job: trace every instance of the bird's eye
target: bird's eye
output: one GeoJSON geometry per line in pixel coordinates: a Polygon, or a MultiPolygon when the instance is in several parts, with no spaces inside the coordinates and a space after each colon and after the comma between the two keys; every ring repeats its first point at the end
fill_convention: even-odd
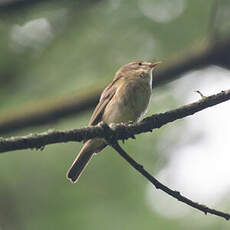
{"type": "Polygon", "coordinates": [[[141,66],[142,64],[142,62],[139,62],[138,65],[141,66]]]}

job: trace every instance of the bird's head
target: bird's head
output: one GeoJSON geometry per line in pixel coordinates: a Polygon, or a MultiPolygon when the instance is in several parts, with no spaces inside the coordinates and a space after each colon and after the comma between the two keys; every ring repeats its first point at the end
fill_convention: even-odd
{"type": "Polygon", "coordinates": [[[157,65],[161,63],[162,62],[154,62],[154,63],[142,61],[133,61],[135,62],[131,62],[121,67],[117,72],[114,79],[122,77],[129,78],[131,77],[132,78],[140,77],[145,79],[149,79],[151,77],[152,71],[157,65]]]}

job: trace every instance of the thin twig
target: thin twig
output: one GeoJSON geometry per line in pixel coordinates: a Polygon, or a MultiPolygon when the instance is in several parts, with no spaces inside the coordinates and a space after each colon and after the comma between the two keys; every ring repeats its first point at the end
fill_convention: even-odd
{"type": "Polygon", "coordinates": [[[141,174],[158,189],[159,189],[165,192],[176,199],[190,206],[203,212],[207,215],[209,213],[217,216],[222,217],[229,221],[230,218],[230,214],[226,213],[213,209],[210,208],[206,206],[195,202],[191,200],[180,194],[180,192],[176,191],[173,190],[166,186],[160,182],[144,169],[143,166],[138,163],[125,152],[116,141],[108,141],[109,143],[119,154],[121,156],[134,168],[141,174]]]}
{"type": "MultiPolygon", "coordinates": [[[[208,96],[198,101],[164,113],[155,114],[146,118],[140,122],[131,124],[119,124],[113,127],[114,136],[116,137],[116,140],[123,140],[134,137],[134,135],[146,132],[149,132],[166,124],[185,117],[195,114],[195,113],[207,108],[221,103],[230,99],[230,90],[226,90],[214,95],[208,96]]],[[[79,129],[75,129],[64,131],[57,131],[53,130],[38,134],[31,134],[26,136],[18,137],[4,138],[0,138],[0,152],[4,152],[23,149],[30,149],[34,148],[38,149],[42,149],[45,145],[57,143],[63,143],[71,141],[75,141],[79,142],[85,140],[91,139],[96,137],[107,138],[107,134],[105,133],[101,123],[96,126],[92,126],[84,128],[79,129]]]]}

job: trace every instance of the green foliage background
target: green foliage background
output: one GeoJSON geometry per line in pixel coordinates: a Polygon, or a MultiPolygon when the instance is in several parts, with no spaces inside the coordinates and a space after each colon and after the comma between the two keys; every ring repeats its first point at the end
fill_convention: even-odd
{"type": "MultiPolygon", "coordinates": [[[[140,1],[132,0],[114,1],[41,1],[22,8],[1,12],[0,21],[0,104],[2,114],[10,115],[15,111],[23,110],[24,106],[35,107],[42,101],[83,93],[98,88],[111,80],[116,70],[123,64],[135,59],[156,60],[165,60],[171,56],[181,52],[207,35],[213,1],[185,0],[185,9],[179,17],[168,23],[158,23],[144,16],[139,7],[140,1]],[[38,49],[31,46],[21,47],[13,42],[11,37],[13,25],[21,25],[38,18],[46,18],[52,25],[53,37],[47,42],[41,44],[38,49]]],[[[151,209],[146,198],[146,180],[140,176],[121,159],[112,149],[108,148],[93,159],[79,182],[75,185],[70,184],[65,178],[65,173],[81,147],[81,143],[70,143],[47,146],[43,152],[31,150],[12,152],[0,155],[0,229],[21,229],[25,230],[50,229],[160,229],[228,229],[224,221],[209,216],[199,215],[213,224],[199,224],[193,225],[188,218],[167,219],[151,209]]],[[[158,142],[162,141],[166,132],[182,125],[182,121],[152,133],[139,135],[135,141],[129,141],[123,146],[135,159],[141,163],[155,175],[167,161],[165,155],[156,148],[158,142]]],[[[53,124],[20,131],[9,135],[21,135],[33,132],[40,132],[51,128],[60,129],[77,128],[87,125],[92,111],[53,124]]],[[[148,114],[166,110],[177,106],[177,101],[173,96],[170,88],[166,86],[154,92],[152,101],[148,114]]]]}

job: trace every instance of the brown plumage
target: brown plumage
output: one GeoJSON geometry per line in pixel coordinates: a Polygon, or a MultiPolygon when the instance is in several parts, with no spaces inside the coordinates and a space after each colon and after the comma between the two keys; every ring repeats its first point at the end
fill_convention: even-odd
{"type": "MultiPolygon", "coordinates": [[[[148,105],[152,89],[152,69],[160,63],[150,63],[142,61],[137,62],[132,62],[121,67],[117,72],[113,80],[104,90],[101,95],[98,105],[97,105],[89,122],[89,125],[97,125],[101,120],[108,124],[132,121],[137,121],[144,113],[148,105]]],[[[100,138],[95,138],[85,142],[76,159],[67,173],[67,177],[71,182],[75,183],[78,179],[94,153],[97,153],[103,150],[106,146],[105,140],[100,138]]]]}

